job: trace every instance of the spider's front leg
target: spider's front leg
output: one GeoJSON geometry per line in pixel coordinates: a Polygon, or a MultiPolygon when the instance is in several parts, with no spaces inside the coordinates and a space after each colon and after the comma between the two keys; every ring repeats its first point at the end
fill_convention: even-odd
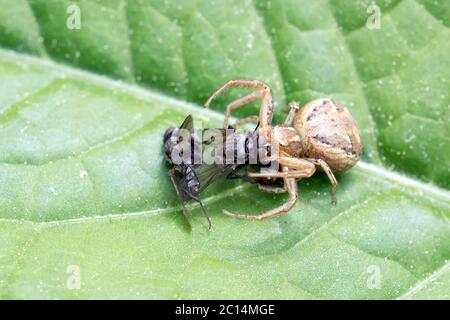
{"type": "MultiPolygon", "coordinates": [[[[256,91],[235,101],[227,105],[224,117],[223,126],[223,128],[227,129],[228,127],[229,118],[231,117],[231,113],[233,110],[238,108],[255,100],[259,99],[263,97],[263,93],[260,91],[256,91]]],[[[242,121],[244,123],[248,123],[253,116],[251,116],[240,120],[242,125],[242,121]]],[[[235,124],[236,128],[238,125],[236,122],[235,124]]],[[[258,120],[256,121],[259,121],[259,117],[258,120]]]]}
{"type": "Polygon", "coordinates": [[[273,99],[271,89],[263,82],[256,80],[230,80],[210,96],[210,97],[205,104],[205,107],[209,107],[210,103],[229,88],[232,87],[251,88],[258,89],[258,91],[252,93],[231,103],[227,107],[224,119],[224,128],[228,128],[228,121],[231,115],[231,111],[255,100],[262,99],[260,107],[259,120],[260,127],[265,133],[269,130],[271,123],[273,111],[273,99]]]}
{"type": "Polygon", "coordinates": [[[237,128],[238,128],[245,125],[251,123],[256,124],[260,121],[259,120],[258,116],[254,115],[252,115],[238,120],[234,123],[234,127],[237,128]]]}

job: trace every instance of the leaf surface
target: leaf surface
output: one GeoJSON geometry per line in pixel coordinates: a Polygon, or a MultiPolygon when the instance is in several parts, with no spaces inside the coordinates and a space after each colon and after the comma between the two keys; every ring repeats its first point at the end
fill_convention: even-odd
{"type": "MultiPolygon", "coordinates": [[[[214,3],[207,1],[160,2],[156,1],[78,1],[82,17],[80,30],[66,29],[67,7],[72,1],[27,1],[1,5],[0,18],[0,90],[0,298],[377,298],[450,298],[450,196],[449,109],[450,48],[449,21],[450,8],[447,1],[378,1],[382,11],[382,29],[370,31],[365,26],[369,1],[360,1],[354,6],[341,1],[231,1],[214,3]],[[327,179],[321,174],[299,183],[300,201],[290,213],[263,223],[233,219],[221,214],[222,207],[232,211],[258,213],[283,203],[285,196],[260,193],[253,185],[221,179],[201,194],[214,222],[211,232],[197,207],[191,204],[193,231],[186,229],[162,155],[162,134],[167,127],[179,125],[187,114],[192,113],[198,125],[219,127],[223,114],[200,108],[207,96],[225,81],[234,78],[264,79],[273,88],[276,101],[276,121],[283,121],[286,101],[305,101],[328,95],[345,103],[359,121],[365,147],[363,161],[348,173],[338,176],[338,205],[331,206],[327,179]],[[72,289],[73,270],[79,270],[80,289],[72,289]]],[[[214,103],[217,109],[243,93],[239,90],[214,103]]],[[[237,111],[237,117],[256,113],[257,105],[237,111]]]]}

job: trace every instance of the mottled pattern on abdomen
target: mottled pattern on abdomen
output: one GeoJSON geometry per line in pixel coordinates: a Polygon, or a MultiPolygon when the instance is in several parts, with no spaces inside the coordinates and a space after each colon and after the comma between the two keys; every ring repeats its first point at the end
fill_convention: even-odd
{"type": "Polygon", "coordinates": [[[361,143],[359,131],[355,121],[347,108],[330,99],[317,99],[304,106],[299,112],[296,117],[294,125],[301,137],[304,149],[304,157],[320,159],[324,160],[334,172],[340,172],[345,171],[354,166],[359,159],[361,154],[361,143]]]}

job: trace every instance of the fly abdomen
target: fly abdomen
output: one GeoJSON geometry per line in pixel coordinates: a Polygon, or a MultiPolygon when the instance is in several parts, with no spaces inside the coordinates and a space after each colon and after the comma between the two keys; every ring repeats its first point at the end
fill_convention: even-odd
{"type": "Polygon", "coordinates": [[[194,166],[188,165],[184,165],[185,170],[184,174],[186,181],[187,186],[190,191],[196,193],[198,190],[200,183],[198,178],[195,172],[195,168],[192,167],[194,166]]]}

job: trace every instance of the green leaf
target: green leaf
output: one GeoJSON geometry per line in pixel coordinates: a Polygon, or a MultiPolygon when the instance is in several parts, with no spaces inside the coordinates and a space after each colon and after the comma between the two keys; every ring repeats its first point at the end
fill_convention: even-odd
{"type": "MultiPolygon", "coordinates": [[[[368,1],[307,0],[301,1],[93,1],[19,1],[12,3],[0,0],[0,167],[0,299],[25,298],[268,298],[449,299],[450,285],[450,139],[449,81],[450,75],[450,6],[448,1],[402,0],[377,2],[381,9],[381,30],[366,29],[368,1]],[[252,213],[262,212],[286,201],[286,196],[262,193],[248,183],[220,179],[201,195],[214,222],[211,232],[196,205],[191,205],[193,231],[186,229],[162,155],[162,134],[167,127],[179,125],[187,114],[193,114],[197,125],[218,126],[224,115],[199,107],[213,90],[232,78],[261,79],[270,84],[276,97],[275,122],[283,121],[286,102],[296,99],[306,102],[316,97],[331,96],[346,104],[358,120],[364,143],[364,158],[355,168],[338,177],[338,205],[330,205],[330,187],[323,175],[299,182],[300,200],[294,209],[278,218],[260,223],[229,218],[220,209],[252,213]],[[67,7],[75,2],[81,8],[81,30],[66,28],[67,7]]],[[[237,90],[215,103],[216,111],[243,92],[237,90]]],[[[258,105],[236,111],[237,117],[257,113],[258,105]]]]}

